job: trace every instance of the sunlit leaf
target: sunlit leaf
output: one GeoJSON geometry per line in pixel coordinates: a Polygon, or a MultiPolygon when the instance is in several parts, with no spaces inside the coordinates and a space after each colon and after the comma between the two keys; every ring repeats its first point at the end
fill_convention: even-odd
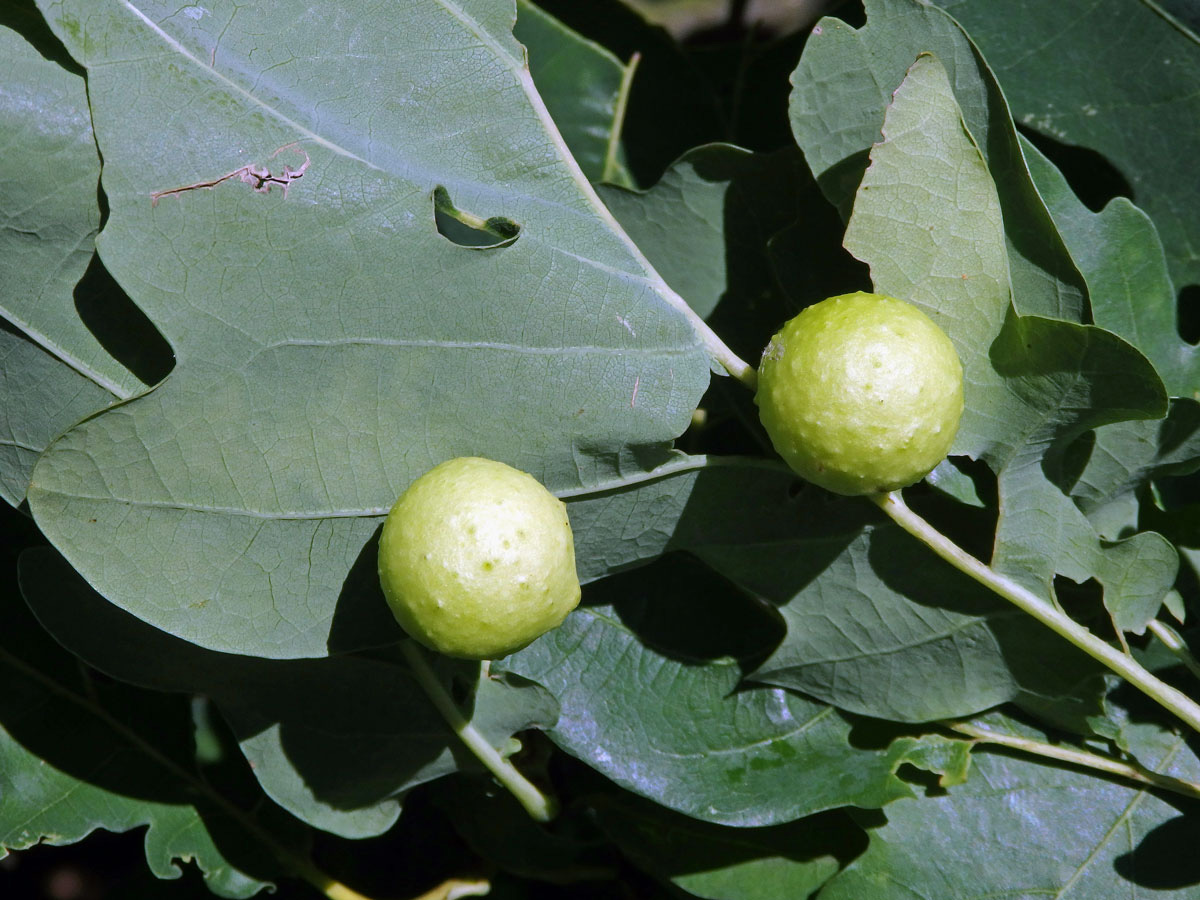
{"type": "Polygon", "coordinates": [[[359,607],[342,586],[387,509],[412,478],[451,455],[487,455],[529,470],[555,490],[617,487],[667,459],[664,444],[682,432],[708,380],[709,356],[674,294],[644,261],[599,201],[554,128],[512,36],[513,7],[490,2],[320,6],[282,18],[229,2],[190,7],[81,1],[45,8],[51,25],[85,67],[111,216],[98,242],[104,263],[172,345],[179,365],[160,389],[74,429],[41,458],[29,502],[44,531],[105,597],[162,629],[216,650],[276,657],[320,656],[329,652],[331,622],[359,607]],[[438,188],[472,220],[510,222],[516,239],[493,250],[458,245],[437,229],[432,200],[438,188]],[[248,23],[275,22],[265,34],[248,23]]]}
{"type": "MultiPolygon", "coordinates": [[[[871,830],[870,848],[822,890],[820,900],[931,897],[979,898],[1001,896],[1181,898],[1194,896],[1200,873],[1191,850],[1198,835],[1189,805],[1183,809],[1151,792],[1025,758],[977,750],[973,755],[973,778],[940,796],[901,800],[887,807],[887,824],[871,830]],[[983,848],[968,836],[987,837],[983,848]]],[[[1165,734],[1146,762],[1155,771],[1196,780],[1200,767],[1182,736],[1165,734]]]]}

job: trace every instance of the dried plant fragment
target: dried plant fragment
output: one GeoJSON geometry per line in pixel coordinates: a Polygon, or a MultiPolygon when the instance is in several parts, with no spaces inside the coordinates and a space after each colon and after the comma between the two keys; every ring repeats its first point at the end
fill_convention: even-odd
{"type": "Polygon", "coordinates": [[[156,206],[161,197],[176,195],[195,190],[212,188],[228,180],[235,179],[251,186],[254,191],[260,193],[269,193],[272,186],[278,185],[282,187],[285,199],[290,185],[304,175],[310,164],[310,158],[307,152],[293,143],[279,148],[270,155],[270,160],[285,150],[292,149],[306,157],[300,167],[285,166],[280,174],[273,174],[268,167],[252,164],[241,167],[212,180],[197,182],[183,186],[151,193],[152,206],[156,206]]]}

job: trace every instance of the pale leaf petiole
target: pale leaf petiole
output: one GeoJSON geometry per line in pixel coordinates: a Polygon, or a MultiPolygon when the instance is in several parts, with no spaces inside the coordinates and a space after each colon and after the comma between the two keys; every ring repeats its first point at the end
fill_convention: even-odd
{"type": "Polygon", "coordinates": [[[899,491],[871,495],[871,499],[904,530],[926,545],[945,561],[1016,606],[1097,660],[1195,729],[1200,732],[1200,705],[1183,693],[1159,679],[1131,657],[1124,654],[1072,619],[1054,605],[965,552],[905,504],[899,491]]]}
{"type": "Polygon", "coordinates": [[[547,822],[557,814],[557,803],[530,782],[508,761],[492,745],[464,716],[443,686],[421,650],[412,639],[405,639],[400,643],[400,648],[416,679],[431,701],[455,734],[492,774],[518,801],[536,821],[547,822]]]}
{"type": "Polygon", "coordinates": [[[975,742],[997,745],[1081,767],[1103,772],[1133,782],[1165,790],[1195,799],[1200,799],[1200,784],[1164,775],[1144,767],[1134,762],[1128,762],[1073,748],[1000,732],[963,722],[944,722],[945,726],[953,731],[972,738],[975,742]]]}

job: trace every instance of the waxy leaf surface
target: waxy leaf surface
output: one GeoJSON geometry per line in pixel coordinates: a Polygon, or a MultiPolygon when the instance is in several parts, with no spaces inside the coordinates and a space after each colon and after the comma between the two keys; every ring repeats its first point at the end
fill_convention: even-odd
{"type": "Polygon", "coordinates": [[[513,7],[489,2],[318,6],[285,18],[231,2],[194,6],[74,1],[43,6],[47,19],[88,73],[89,95],[111,214],[98,243],[105,265],[171,344],[179,363],[155,392],[86,422],[54,445],[38,464],[29,503],[44,532],[104,596],[159,628],[216,650],[281,658],[329,653],[332,621],[362,607],[343,585],[386,510],[412,479],[446,457],[473,454],[497,458],[531,472],[556,491],[616,486],[666,460],[663,446],[682,431],[708,380],[709,356],[676,295],[647,264],[599,201],[550,120],[512,33],[513,7]],[[455,206],[481,221],[498,218],[519,230],[509,245],[489,250],[460,246],[437,231],[431,198],[440,186],[455,206]]]}
{"type": "MultiPolygon", "coordinates": [[[[886,808],[887,824],[871,830],[869,850],[823,888],[819,900],[909,900],[914,897],[951,897],[975,900],[1000,896],[1021,897],[1052,896],[1070,900],[1116,897],[1143,899],[1194,897],[1200,873],[1191,850],[1197,835],[1192,801],[1169,801],[1149,791],[1018,757],[978,751],[972,755],[972,778],[941,796],[898,801],[886,808]],[[986,834],[986,852],[966,837],[986,834]]],[[[1154,771],[1194,781],[1200,773],[1200,765],[1182,737],[1161,733],[1142,761],[1154,771]]]]}
{"type": "MultiPolygon", "coordinates": [[[[745,668],[732,653],[752,652],[775,633],[770,618],[706,573],[690,571],[666,560],[634,579],[608,578],[585,603],[620,595],[620,605],[581,605],[562,626],[496,666],[539,682],[555,696],[562,712],[548,734],[555,743],[625,788],[672,809],[709,822],[742,827],[772,825],[843,805],[878,807],[911,790],[894,772],[904,761],[943,772],[944,760],[929,763],[923,741],[899,741],[876,750],[857,746],[851,735],[854,726],[833,708],[778,688],[739,685],[745,668]],[[718,622],[739,621],[739,629],[721,631],[718,622]]],[[[946,739],[932,738],[940,750],[946,739]]]]}
{"type": "MultiPolygon", "coordinates": [[[[1162,234],[1173,277],[1180,286],[1200,282],[1200,193],[1192,163],[1200,149],[1200,137],[1194,125],[1200,113],[1200,98],[1194,88],[1200,76],[1200,58],[1197,35],[1163,13],[1159,4],[1150,0],[1064,0],[1052,3],[1030,0],[936,0],[969,30],[1001,81],[1017,121],[1057,141],[1097,149],[1128,181],[1135,202],[1150,214],[1162,234]]],[[[1180,3],[1184,9],[1195,10],[1194,4],[1180,3]]]]}

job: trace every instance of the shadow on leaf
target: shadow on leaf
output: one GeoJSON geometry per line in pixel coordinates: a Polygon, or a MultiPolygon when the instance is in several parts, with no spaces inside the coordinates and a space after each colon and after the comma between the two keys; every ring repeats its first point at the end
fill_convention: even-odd
{"type": "Polygon", "coordinates": [[[24,553],[20,570],[21,590],[44,628],[73,653],[115,679],[155,690],[206,694],[217,703],[241,744],[266,738],[271,758],[258,761],[256,773],[265,786],[276,778],[302,782],[317,800],[344,811],[376,804],[449,767],[429,768],[447,749],[454,738],[405,668],[397,662],[352,657],[288,660],[270,660],[206,650],[150,626],[105,601],[54,551],[46,547],[24,553]]]}

